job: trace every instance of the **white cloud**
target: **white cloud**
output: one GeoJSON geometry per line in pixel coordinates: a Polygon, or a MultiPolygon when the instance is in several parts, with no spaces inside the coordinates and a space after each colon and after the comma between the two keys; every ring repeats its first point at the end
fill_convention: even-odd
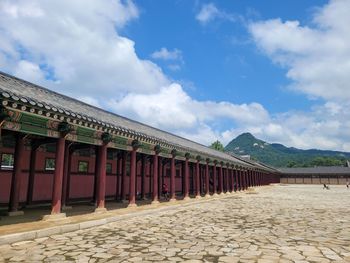
{"type": "Polygon", "coordinates": [[[196,16],[196,19],[202,23],[204,24],[214,19],[215,19],[215,17],[219,16],[220,12],[217,8],[213,3],[209,3],[211,4],[206,4],[202,6],[200,11],[199,12],[196,16]]]}
{"type": "Polygon", "coordinates": [[[193,139],[202,143],[209,144],[214,139],[219,138],[227,143],[228,139],[222,137],[220,128],[216,131],[212,128],[214,123],[226,120],[231,121],[232,126],[238,125],[259,125],[270,121],[268,113],[261,105],[256,103],[236,105],[228,102],[198,101],[191,98],[182,88],[179,84],[172,84],[162,88],[159,92],[152,94],[136,94],[130,93],[126,96],[118,100],[111,100],[109,105],[115,111],[123,115],[127,115],[137,120],[141,121],[168,131],[174,132],[185,137],[193,139]]]}
{"type": "Polygon", "coordinates": [[[45,78],[45,77],[43,73],[38,65],[25,60],[20,60],[18,62],[14,72],[15,75],[20,76],[26,80],[37,83],[40,82],[44,82],[45,78]]]}
{"type": "Polygon", "coordinates": [[[171,51],[164,47],[161,48],[161,49],[152,53],[151,56],[154,59],[171,60],[182,60],[182,53],[180,50],[176,49],[175,49],[171,51]]]}
{"type": "Polygon", "coordinates": [[[53,89],[76,96],[83,94],[89,96],[96,96],[101,100],[113,93],[126,93],[131,91],[144,92],[153,92],[159,89],[159,85],[165,85],[170,82],[158,66],[150,61],[139,59],[136,54],[133,41],[119,35],[117,31],[132,20],[138,18],[138,10],[132,1],[106,0],[99,1],[87,0],[70,1],[66,0],[58,1],[18,0],[16,1],[2,1],[0,5],[0,25],[1,39],[6,39],[5,44],[0,44],[0,54],[6,54],[0,61],[0,67],[25,78],[33,73],[33,67],[40,68],[47,76],[47,71],[41,67],[48,67],[52,78],[60,81],[58,86],[56,81],[46,82],[53,89]],[[29,63],[32,67],[23,67],[23,63],[29,63]]]}
{"type": "Polygon", "coordinates": [[[170,70],[174,71],[178,71],[181,70],[181,66],[178,64],[171,64],[167,66],[170,70]]]}
{"type": "Polygon", "coordinates": [[[262,131],[266,137],[298,147],[305,148],[314,148],[350,150],[349,146],[345,142],[349,141],[349,136],[346,131],[350,128],[350,106],[348,102],[350,98],[350,30],[349,26],[350,22],[350,2],[346,0],[332,0],[327,4],[315,11],[311,25],[303,25],[298,21],[284,21],[277,19],[255,22],[249,25],[249,29],[256,44],[272,61],[287,69],[287,76],[292,82],[290,88],[307,95],[310,99],[319,98],[324,100],[324,104],[313,108],[308,112],[289,112],[276,116],[275,121],[283,126],[282,137],[277,134],[271,136],[271,131],[262,131]]]}
{"type": "Polygon", "coordinates": [[[238,20],[238,16],[228,13],[222,10],[219,10],[213,3],[209,3],[207,4],[203,4],[201,7],[200,11],[196,14],[196,18],[200,23],[204,25],[216,19],[221,19],[230,21],[234,22],[238,20]]]}
{"type": "Polygon", "coordinates": [[[288,70],[287,77],[293,81],[292,88],[306,94],[311,97],[320,98],[327,100],[333,100],[342,101],[350,99],[350,90],[349,86],[350,80],[350,26],[350,16],[348,15],[350,11],[350,1],[344,0],[332,0],[327,5],[320,9],[314,14],[312,27],[308,26],[303,26],[297,21],[288,21],[284,22],[280,19],[276,19],[252,23],[249,28],[256,44],[274,61],[281,64],[288,70]]]}

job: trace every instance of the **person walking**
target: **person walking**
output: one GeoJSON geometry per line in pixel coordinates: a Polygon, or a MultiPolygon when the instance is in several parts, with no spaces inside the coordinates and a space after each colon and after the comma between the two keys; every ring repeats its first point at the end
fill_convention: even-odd
{"type": "Polygon", "coordinates": [[[166,201],[170,200],[169,199],[169,192],[168,187],[166,183],[163,183],[162,188],[162,193],[165,198],[166,201]]]}

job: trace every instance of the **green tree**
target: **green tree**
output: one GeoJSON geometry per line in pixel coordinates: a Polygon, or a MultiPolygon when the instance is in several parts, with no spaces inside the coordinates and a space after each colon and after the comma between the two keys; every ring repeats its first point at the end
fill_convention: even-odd
{"type": "Polygon", "coordinates": [[[223,152],[224,152],[224,147],[222,143],[218,140],[214,142],[210,145],[210,148],[223,152]]]}
{"type": "Polygon", "coordinates": [[[296,167],[297,165],[297,163],[296,162],[292,160],[293,161],[288,161],[287,166],[289,168],[296,167]]]}

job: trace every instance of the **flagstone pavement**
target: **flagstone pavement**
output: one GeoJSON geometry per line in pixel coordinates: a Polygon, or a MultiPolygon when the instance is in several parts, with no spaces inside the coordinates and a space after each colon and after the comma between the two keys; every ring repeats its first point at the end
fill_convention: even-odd
{"type": "Polygon", "coordinates": [[[254,191],[230,194],[226,198],[210,199],[206,202],[195,203],[185,207],[177,207],[169,211],[156,211],[150,215],[136,216],[131,219],[120,221],[97,227],[38,239],[0,246],[0,262],[167,262],[299,262],[350,262],[350,191],[344,186],[331,186],[331,190],[324,190],[318,185],[274,185],[276,186],[260,187],[254,191]]]}

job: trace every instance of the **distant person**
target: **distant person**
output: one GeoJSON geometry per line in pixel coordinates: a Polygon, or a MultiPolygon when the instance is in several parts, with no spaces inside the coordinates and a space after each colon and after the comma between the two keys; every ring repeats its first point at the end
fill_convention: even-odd
{"type": "Polygon", "coordinates": [[[162,188],[162,193],[167,201],[168,201],[169,197],[169,193],[167,184],[165,183],[163,183],[162,188]]]}
{"type": "Polygon", "coordinates": [[[325,189],[329,190],[330,189],[329,186],[328,186],[325,184],[323,184],[323,189],[325,189]]]}
{"type": "Polygon", "coordinates": [[[347,190],[348,188],[349,190],[349,184],[350,184],[348,180],[346,183],[347,190]]]}

